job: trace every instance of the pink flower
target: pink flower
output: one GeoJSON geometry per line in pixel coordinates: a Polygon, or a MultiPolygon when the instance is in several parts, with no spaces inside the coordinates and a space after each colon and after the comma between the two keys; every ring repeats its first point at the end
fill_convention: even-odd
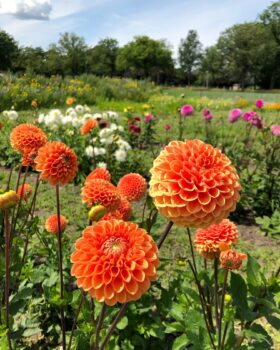
{"type": "Polygon", "coordinates": [[[183,117],[191,116],[194,112],[194,110],[193,106],[189,105],[185,105],[181,107],[180,112],[183,117]]]}
{"type": "Polygon", "coordinates": [[[255,113],[256,112],[250,111],[248,111],[244,113],[243,117],[244,121],[249,122],[253,117],[255,113]]]}
{"type": "Polygon", "coordinates": [[[145,116],[144,121],[146,123],[150,122],[153,118],[153,115],[151,114],[149,114],[145,116]]]}
{"type": "Polygon", "coordinates": [[[280,125],[274,124],[275,125],[271,125],[271,131],[274,136],[278,136],[279,138],[280,134],[280,125]]]}
{"type": "Polygon", "coordinates": [[[251,124],[259,129],[262,129],[264,127],[264,123],[261,119],[259,115],[256,113],[255,112],[253,116],[252,116],[248,122],[251,123],[251,124]]]}
{"type": "Polygon", "coordinates": [[[171,125],[170,124],[166,124],[165,127],[166,132],[167,131],[171,129],[171,125]]]}
{"type": "Polygon", "coordinates": [[[264,105],[264,100],[262,99],[257,99],[255,102],[255,104],[258,109],[262,109],[264,105]]]}
{"type": "Polygon", "coordinates": [[[209,122],[213,119],[213,115],[211,114],[210,110],[205,108],[203,111],[203,115],[205,120],[208,122],[209,122]]]}
{"type": "Polygon", "coordinates": [[[240,118],[242,114],[242,113],[241,109],[235,108],[237,109],[232,109],[229,114],[228,117],[228,121],[231,123],[233,123],[240,119],[240,118]]]}

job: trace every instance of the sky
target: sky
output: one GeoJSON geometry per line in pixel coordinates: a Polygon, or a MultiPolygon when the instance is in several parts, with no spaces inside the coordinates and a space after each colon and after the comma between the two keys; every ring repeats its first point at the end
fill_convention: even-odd
{"type": "Polygon", "coordinates": [[[130,41],[137,35],[147,35],[154,39],[166,39],[176,55],[181,38],[185,38],[190,28],[198,31],[199,37],[204,47],[215,44],[221,32],[234,24],[255,20],[264,9],[271,4],[271,0],[0,0],[0,29],[6,31],[13,36],[20,46],[40,46],[46,49],[48,45],[58,41],[60,33],[67,32],[74,32],[78,35],[84,37],[88,45],[94,45],[101,39],[108,37],[117,39],[121,46],[130,41]]]}

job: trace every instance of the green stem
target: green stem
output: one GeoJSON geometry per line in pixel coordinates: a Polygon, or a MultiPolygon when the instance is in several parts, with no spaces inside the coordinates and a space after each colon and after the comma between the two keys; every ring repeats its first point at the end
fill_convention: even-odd
{"type": "Polygon", "coordinates": [[[221,345],[222,339],[222,322],[224,307],[225,295],[226,289],[226,285],[228,274],[228,269],[225,269],[224,274],[224,280],[222,290],[221,302],[219,319],[218,330],[218,350],[220,350],[222,349],[221,345]]]}
{"type": "Polygon", "coordinates": [[[5,209],[4,213],[5,219],[5,302],[6,312],[5,316],[6,316],[7,337],[9,349],[10,350],[12,349],[10,333],[9,314],[9,272],[10,254],[9,233],[9,226],[8,209],[5,209]]]}

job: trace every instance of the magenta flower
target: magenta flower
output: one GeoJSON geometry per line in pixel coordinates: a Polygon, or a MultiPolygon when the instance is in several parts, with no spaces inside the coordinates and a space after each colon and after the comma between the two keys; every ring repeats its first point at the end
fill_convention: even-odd
{"type": "Polygon", "coordinates": [[[149,114],[145,116],[144,121],[146,123],[150,122],[153,118],[153,115],[151,114],[149,114]]]}
{"type": "Polygon", "coordinates": [[[180,112],[183,117],[191,116],[194,112],[194,110],[193,106],[189,105],[185,105],[181,107],[180,112]]]}
{"type": "Polygon", "coordinates": [[[167,131],[171,129],[171,125],[170,124],[166,124],[165,127],[166,132],[167,131]]]}
{"type": "Polygon", "coordinates": [[[253,117],[255,113],[256,112],[250,111],[248,111],[244,113],[243,117],[244,121],[249,122],[253,117]]]}
{"type": "Polygon", "coordinates": [[[209,122],[213,119],[213,115],[211,114],[210,110],[205,108],[203,111],[203,115],[205,120],[208,122],[209,122]]]}
{"type": "Polygon", "coordinates": [[[259,115],[257,113],[253,113],[255,114],[250,118],[251,119],[247,122],[251,123],[251,124],[259,129],[265,128],[264,127],[264,123],[261,119],[259,115]]]}
{"type": "Polygon", "coordinates": [[[271,131],[274,136],[276,136],[280,137],[280,125],[274,124],[275,125],[271,125],[271,131]]]}
{"type": "Polygon", "coordinates": [[[228,117],[228,121],[231,123],[233,123],[240,119],[240,118],[242,114],[242,113],[241,109],[235,108],[237,109],[232,109],[229,114],[228,117]]]}
{"type": "Polygon", "coordinates": [[[262,99],[257,99],[255,102],[255,104],[258,109],[262,109],[264,105],[264,100],[262,99]]]}

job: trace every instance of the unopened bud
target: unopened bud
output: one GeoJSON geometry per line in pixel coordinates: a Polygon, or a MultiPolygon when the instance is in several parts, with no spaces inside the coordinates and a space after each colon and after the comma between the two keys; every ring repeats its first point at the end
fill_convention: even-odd
{"type": "Polygon", "coordinates": [[[95,205],[89,210],[88,215],[89,219],[93,221],[97,221],[101,219],[105,214],[106,216],[107,210],[104,206],[100,205],[95,205]]]}
{"type": "Polygon", "coordinates": [[[230,294],[225,294],[225,302],[229,303],[230,302],[232,301],[232,298],[230,294]]]}
{"type": "Polygon", "coordinates": [[[16,206],[18,203],[20,198],[16,193],[16,192],[11,190],[0,195],[0,209],[6,210],[4,209],[9,209],[16,206]]]}

